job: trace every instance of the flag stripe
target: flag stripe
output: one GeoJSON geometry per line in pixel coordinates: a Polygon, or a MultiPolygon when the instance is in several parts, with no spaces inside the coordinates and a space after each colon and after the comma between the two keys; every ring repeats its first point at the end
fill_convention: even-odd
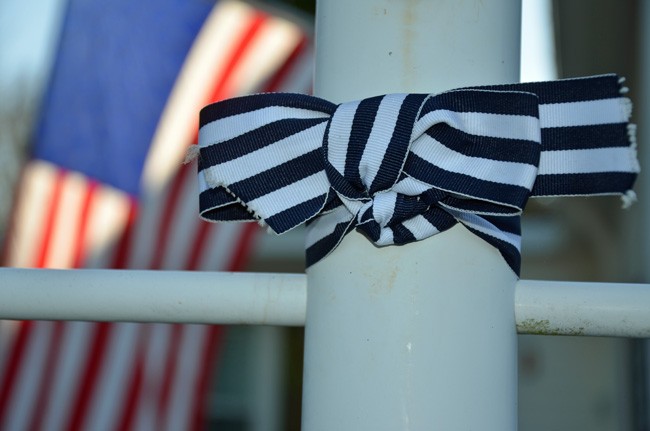
{"type": "Polygon", "coordinates": [[[234,46],[232,55],[226,63],[224,70],[215,84],[211,94],[208,100],[221,100],[226,98],[230,95],[234,93],[233,89],[228,89],[228,81],[233,79],[233,71],[242,57],[247,52],[247,47],[251,41],[261,29],[267,18],[263,13],[255,13],[253,17],[248,19],[247,24],[238,42],[234,46]]]}
{"type": "Polygon", "coordinates": [[[23,171],[23,178],[18,188],[17,197],[14,207],[13,219],[14,223],[8,231],[5,240],[7,253],[5,257],[7,265],[17,267],[34,267],[37,254],[37,243],[45,228],[45,219],[47,215],[44,206],[55,184],[51,177],[55,171],[50,164],[41,163],[35,161],[28,164],[23,171]]]}
{"type": "Polygon", "coordinates": [[[47,351],[48,343],[52,328],[52,322],[45,322],[35,326],[33,331],[27,342],[25,354],[22,365],[23,365],[18,372],[18,379],[16,391],[8,407],[4,425],[0,429],[15,430],[25,429],[29,419],[29,415],[33,413],[33,409],[37,396],[38,388],[37,383],[40,379],[43,373],[46,360],[45,352],[47,351]]]}
{"type": "MultiPolygon", "coordinates": [[[[166,197],[165,203],[160,218],[160,223],[157,230],[155,238],[155,245],[153,251],[153,257],[151,262],[148,267],[155,270],[162,268],[163,259],[163,255],[167,250],[172,221],[175,214],[174,210],[180,202],[180,194],[182,190],[182,181],[173,181],[170,185],[170,190],[166,197]]],[[[185,170],[181,170],[180,178],[182,177],[185,170]]]]}
{"type": "Polygon", "coordinates": [[[161,359],[170,340],[167,336],[170,325],[155,324],[147,325],[149,333],[147,339],[148,343],[142,358],[145,370],[143,386],[137,401],[137,414],[133,423],[128,425],[125,429],[142,430],[155,430],[157,418],[157,403],[160,385],[162,384],[162,372],[164,364],[161,359]]]}
{"type": "Polygon", "coordinates": [[[77,236],[84,240],[79,228],[86,224],[82,218],[83,201],[88,187],[88,183],[83,176],[75,172],[67,171],[61,179],[61,193],[56,203],[52,217],[54,218],[48,252],[44,267],[53,268],[68,268],[73,267],[75,252],[74,248],[77,236]]]}
{"type": "Polygon", "coordinates": [[[222,345],[221,340],[224,332],[221,327],[213,326],[209,332],[206,340],[201,349],[199,365],[200,369],[197,375],[197,382],[194,392],[191,396],[191,405],[195,405],[196,413],[188,425],[187,429],[198,430],[205,428],[201,421],[205,416],[206,405],[208,404],[203,398],[209,388],[211,372],[217,353],[218,348],[222,345]]]}
{"type": "Polygon", "coordinates": [[[49,343],[49,347],[47,355],[48,361],[46,361],[43,378],[38,387],[40,388],[37,399],[33,411],[32,420],[29,429],[35,431],[41,429],[44,422],[47,404],[49,400],[47,396],[53,388],[54,379],[58,368],[61,357],[60,352],[61,343],[64,333],[65,327],[65,323],[61,322],[53,322],[53,333],[49,343]]]}
{"type": "Polygon", "coordinates": [[[137,412],[137,402],[142,392],[145,379],[145,366],[144,358],[146,342],[148,337],[150,325],[144,324],[140,326],[138,333],[137,350],[133,362],[133,375],[126,394],[122,415],[115,429],[119,431],[127,431],[134,420],[137,412]]]}
{"type": "Polygon", "coordinates": [[[56,360],[59,366],[56,368],[52,391],[48,395],[48,401],[47,409],[44,413],[43,423],[53,430],[61,430],[70,413],[70,405],[74,393],[79,384],[81,378],[79,371],[86,359],[84,355],[86,347],[90,341],[92,329],[96,324],[85,322],[65,322],[63,338],[58,354],[60,358],[56,360]]]}
{"type": "Polygon", "coordinates": [[[223,261],[220,259],[217,260],[218,266],[201,265],[201,258],[205,253],[211,243],[210,238],[214,236],[217,229],[215,226],[210,226],[205,223],[200,223],[195,230],[195,236],[193,242],[194,246],[192,247],[184,267],[188,270],[197,270],[201,268],[210,268],[219,267],[223,261]]]}
{"type": "MultiPolygon", "coordinates": [[[[300,33],[298,42],[279,69],[275,72],[264,86],[263,88],[263,92],[274,92],[281,88],[286,87],[286,84],[295,68],[297,63],[299,62],[309,48],[309,40],[304,33],[300,33]]],[[[308,93],[310,88],[302,88],[298,92],[308,93]]]]}
{"type": "Polygon", "coordinates": [[[187,428],[190,414],[189,410],[190,406],[182,401],[188,398],[191,394],[190,388],[195,382],[195,374],[197,373],[199,356],[195,354],[201,350],[201,346],[206,340],[206,335],[211,329],[203,325],[180,325],[181,336],[176,351],[176,361],[173,372],[168,375],[170,387],[174,389],[168,392],[164,407],[161,411],[163,420],[158,429],[174,431],[187,428]]]}
{"type": "Polygon", "coordinates": [[[63,180],[67,174],[63,171],[59,171],[55,176],[54,181],[54,187],[49,204],[46,208],[45,226],[42,239],[41,239],[36,262],[34,263],[34,267],[39,268],[45,267],[48,255],[51,249],[50,244],[53,234],[53,228],[55,221],[55,215],[58,208],[61,195],[63,192],[63,180]]]}
{"type": "Polygon", "coordinates": [[[27,349],[27,345],[31,337],[34,330],[35,322],[28,321],[23,323],[19,328],[14,340],[14,344],[10,349],[10,355],[3,373],[4,378],[2,388],[0,388],[0,426],[6,417],[7,406],[11,400],[12,392],[16,387],[16,382],[23,358],[27,349]]]}
{"type": "Polygon", "coordinates": [[[170,341],[167,347],[167,351],[164,357],[165,359],[165,363],[163,375],[163,383],[159,393],[158,402],[159,423],[157,427],[159,429],[165,424],[164,415],[167,412],[171,388],[172,383],[177,370],[176,363],[179,350],[180,351],[184,327],[180,325],[171,325],[169,329],[170,335],[170,341]]]}
{"type": "Polygon", "coordinates": [[[90,181],[87,186],[85,191],[82,195],[82,200],[80,212],[80,218],[78,224],[77,223],[76,235],[74,239],[72,267],[75,268],[80,268],[84,266],[86,255],[88,248],[86,246],[88,239],[88,229],[91,211],[97,189],[98,183],[95,181],[90,181]]]}
{"type": "Polygon", "coordinates": [[[192,241],[196,245],[191,254],[187,259],[186,266],[189,270],[197,270],[205,268],[221,268],[226,271],[229,266],[224,266],[228,261],[229,257],[232,252],[231,248],[239,238],[240,231],[243,226],[237,226],[237,229],[230,229],[226,228],[222,225],[210,225],[204,222],[200,222],[195,232],[195,236],[192,241]],[[229,244],[229,247],[214,247],[213,245],[220,243],[229,244]],[[205,250],[203,254],[199,253],[201,249],[205,250]]]}
{"type": "Polygon", "coordinates": [[[195,253],[201,255],[204,251],[203,238],[197,235],[195,240],[190,240],[194,232],[186,227],[192,226],[195,231],[204,231],[196,221],[196,209],[194,205],[190,205],[187,200],[181,198],[189,193],[197,193],[197,187],[193,168],[189,165],[184,165],[179,171],[176,181],[179,185],[180,195],[176,202],[176,207],[169,210],[174,211],[173,225],[175,227],[170,229],[169,238],[169,245],[166,249],[165,257],[163,263],[163,267],[167,269],[183,269],[190,270],[188,266],[190,261],[188,257],[195,253]]]}
{"type": "Polygon", "coordinates": [[[93,327],[92,341],[88,348],[87,361],[81,373],[81,383],[77,390],[71,409],[71,417],[66,429],[82,429],[88,405],[94,392],[93,389],[95,377],[100,367],[107,349],[108,339],[113,328],[109,323],[98,323],[93,327]]]}
{"type": "Polygon", "coordinates": [[[94,192],[93,200],[88,218],[87,237],[85,241],[86,253],[82,266],[90,268],[100,268],[113,267],[116,259],[118,243],[117,239],[121,237],[126,226],[132,223],[129,218],[135,216],[129,213],[135,210],[133,200],[125,195],[104,187],[97,186],[94,192]]]}
{"type": "Polygon", "coordinates": [[[129,199],[128,214],[123,231],[119,238],[113,263],[111,268],[122,269],[126,268],[129,257],[129,250],[131,250],[131,244],[133,239],[135,222],[138,216],[138,206],[133,199],[129,199]]]}
{"type": "Polygon", "coordinates": [[[111,330],[106,342],[106,349],[101,362],[93,378],[93,385],[94,393],[85,415],[85,424],[83,429],[111,430],[115,429],[116,423],[124,407],[124,389],[132,377],[132,358],[137,346],[138,325],[130,323],[111,324],[111,330]]]}

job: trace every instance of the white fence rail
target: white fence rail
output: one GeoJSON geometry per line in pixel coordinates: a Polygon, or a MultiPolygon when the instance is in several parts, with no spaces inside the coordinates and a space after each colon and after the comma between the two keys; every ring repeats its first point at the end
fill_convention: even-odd
{"type": "Polygon", "coordinates": [[[305,322],[306,284],[304,275],[238,273],[221,273],[178,271],[14,269],[4,268],[0,270],[0,318],[26,320],[83,320],[181,323],[301,325],[305,322]]]}
{"type": "MultiPolygon", "coordinates": [[[[265,325],[300,326],[305,322],[307,292],[305,274],[225,273],[221,272],[154,271],[118,270],[65,270],[1,268],[0,273],[0,318],[16,320],[76,320],[265,325]]],[[[623,337],[650,337],[650,284],[563,282],[520,280],[515,287],[515,319],[518,332],[523,334],[608,336],[623,337]]]]}

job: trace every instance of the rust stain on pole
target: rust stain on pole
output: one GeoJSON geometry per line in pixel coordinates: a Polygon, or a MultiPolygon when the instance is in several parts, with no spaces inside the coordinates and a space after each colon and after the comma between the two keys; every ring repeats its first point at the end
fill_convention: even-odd
{"type": "Polygon", "coordinates": [[[413,84],[417,68],[413,56],[413,43],[418,37],[414,28],[416,28],[416,20],[419,18],[416,12],[419,0],[407,0],[403,10],[401,31],[402,29],[402,36],[401,45],[403,58],[402,59],[402,66],[403,70],[402,77],[402,87],[407,88],[411,88],[413,84]]]}

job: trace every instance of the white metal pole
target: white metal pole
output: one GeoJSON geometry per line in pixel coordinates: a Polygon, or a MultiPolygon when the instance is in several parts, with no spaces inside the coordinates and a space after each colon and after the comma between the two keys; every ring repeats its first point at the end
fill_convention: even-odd
{"type": "Polygon", "coordinates": [[[304,324],[306,296],[304,275],[290,274],[230,273],[180,271],[108,270],[65,270],[0,268],[0,319],[33,320],[72,320],[228,324],[247,324],[300,326],[304,324]]]}
{"type": "Polygon", "coordinates": [[[521,280],[517,284],[515,292],[515,314],[518,333],[546,335],[572,335],[650,338],[650,284],[599,283],[521,280]]]}
{"type": "MultiPolygon", "coordinates": [[[[308,282],[303,399],[303,430],[447,430],[451,429],[516,430],[516,398],[517,378],[514,288],[517,279],[496,250],[462,227],[457,227],[424,241],[400,247],[376,248],[358,233],[349,234],[329,257],[308,269],[308,282]]],[[[324,0],[317,2],[315,94],[337,102],[394,92],[432,93],[468,85],[517,82],[519,74],[520,6],[516,0],[452,1],[324,0]]]]}

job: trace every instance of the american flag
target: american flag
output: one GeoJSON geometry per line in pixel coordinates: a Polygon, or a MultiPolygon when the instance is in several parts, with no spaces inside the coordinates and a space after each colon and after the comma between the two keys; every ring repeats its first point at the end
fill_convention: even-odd
{"type": "MultiPolygon", "coordinates": [[[[230,0],[218,2],[157,0],[109,2],[70,0],[66,13],[58,52],[35,140],[34,157],[24,169],[2,258],[6,266],[46,268],[115,268],[237,271],[244,267],[257,231],[251,224],[217,225],[199,222],[195,166],[181,164],[188,144],[196,140],[199,108],[211,102],[251,92],[270,91],[310,92],[313,54],[309,30],[286,17],[262,11],[244,2],[230,0]]],[[[80,322],[0,322],[0,430],[190,430],[204,427],[204,399],[222,330],[218,326],[80,322]]]]}

